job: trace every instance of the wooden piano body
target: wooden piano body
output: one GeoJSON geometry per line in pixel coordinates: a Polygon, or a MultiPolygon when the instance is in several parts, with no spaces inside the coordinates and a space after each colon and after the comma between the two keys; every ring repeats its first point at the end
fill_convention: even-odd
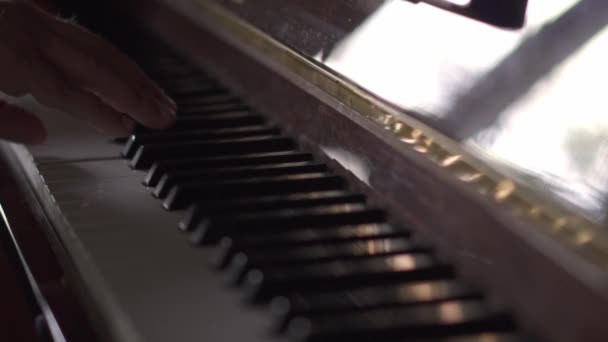
{"type": "MultiPolygon", "coordinates": [[[[459,133],[450,134],[439,124],[386,101],[311,56],[333,53],[344,36],[325,34],[323,29],[306,31],[307,16],[328,19],[329,25],[348,32],[379,8],[395,1],[348,1],[336,5],[317,1],[210,1],[199,0],[131,1],[74,4],[85,12],[94,12],[93,25],[102,23],[112,36],[129,48],[133,27],[142,28],[242,98],[245,104],[277,123],[285,134],[296,138],[298,145],[350,182],[351,188],[366,195],[370,205],[387,209],[390,223],[411,230],[419,241],[433,245],[433,252],[456,267],[458,277],[482,290],[488,304],[504,307],[517,321],[518,333],[534,339],[562,341],[603,341],[608,335],[608,328],[604,321],[608,293],[606,253],[601,227],[559,202],[524,185],[517,177],[457,142],[459,133]],[[281,17],[294,8],[304,8],[302,17],[281,17]],[[291,46],[289,40],[310,42],[299,47],[291,46]],[[319,39],[302,39],[305,34],[316,34],[319,39]]],[[[148,171],[131,170],[122,156],[123,144],[113,143],[60,113],[40,109],[51,132],[49,144],[28,148],[3,143],[3,161],[12,177],[0,195],[10,226],[37,281],[65,279],[65,290],[55,297],[42,286],[42,292],[49,298],[50,309],[67,307],[71,314],[54,311],[60,327],[82,311],[81,326],[64,330],[68,342],[93,334],[101,341],[283,341],[285,337],[269,334],[268,307],[245,305],[240,290],[226,286],[226,278],[208,266],[214,249],[189,246],[187,237],[175,228],[185,211],[164,211],[141,183],[148,171]],[[55,256],[59,262],[52,276],[44,275],[44,259],[55,256]],[[39,235],[35,238],[27,235],[28,228],[39,235]],[[44,231],[50,250],[40,237],[44,231]],[[34,212],[29,219],[23,212],[34,212]]],[[[141,56],[167,55],[167,51],[141,50],[141,56]]],[[[138,40],[131,46],[137,52],[138,40]]],[[[23,104],[35,106],[26,98],[23,104]]]]}

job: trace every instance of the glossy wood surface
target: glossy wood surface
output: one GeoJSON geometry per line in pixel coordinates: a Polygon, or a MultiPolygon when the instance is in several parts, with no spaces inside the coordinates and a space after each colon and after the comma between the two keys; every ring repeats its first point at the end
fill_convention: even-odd
{"type": "MultiPolygon", "coordinates": [[[[541,202],[554,202],[595,223],[601,232],[608,222],[605,206],[608,183],[605,179],[606,108],[601,75],[606,74],[606,54],[603,48],[608,40],[608,9],[602,0],[530,0],[525,25],[517,31],[494,27],[420,3],[416,4],[400,0],[304,1],[294,0],[275,2],[267,0],[253,1],[216,0],[222,7],[321,67],[398,107],[400,111],[425,123],[451,138],[471,155],[541,198],[541,202]]],[[[503,1],[484,1],[498,9],[503,1]]]]}

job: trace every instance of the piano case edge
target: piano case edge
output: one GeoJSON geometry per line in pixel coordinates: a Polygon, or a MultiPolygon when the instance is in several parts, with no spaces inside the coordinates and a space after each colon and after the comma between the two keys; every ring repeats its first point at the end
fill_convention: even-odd
{"type": "Polygon", "coordinates": [[[88,316],[91,327],[96,335],[102,341],[140,341],[140,337],[130,325],[128,317],[124,315],[100,274],[68,222],[56,204],[36,166],[32,156],[25,146],[16,144],[0,143],[0,153],[7,161],[16,186],[26,197],[27,203],[38,224],[44,231],[52,249],[68,281],[76,293],[82,307],[88,316]]]}

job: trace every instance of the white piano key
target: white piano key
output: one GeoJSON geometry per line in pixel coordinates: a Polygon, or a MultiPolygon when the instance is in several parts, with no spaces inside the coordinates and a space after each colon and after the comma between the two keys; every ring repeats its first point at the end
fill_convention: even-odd
{"type": "Polygon", "coordinates": [[[133,331],[140,335],[141,341],[249,341],[258,342],[275,340],[267,330],[269,324],[268,317],[257,309],[246,307],[209,267],[210,252],[189,245],[187,237],[175,227],[184,212],[167,212],[160,207],[160,202],[152,197],[149,192],[141,183],[144,173],[131,171],[122,159],[82,162],[42,164],[39,169],[43,177],[49,181],[48,186],[68,222],[61,229],[69,230],[75,239],[63,241],[74,258],[83,257],[77,252],[76,243],[86,250],[88,260],[93,263],[92,267],[105,282],[122,315],[128,318],[133,331]]]}

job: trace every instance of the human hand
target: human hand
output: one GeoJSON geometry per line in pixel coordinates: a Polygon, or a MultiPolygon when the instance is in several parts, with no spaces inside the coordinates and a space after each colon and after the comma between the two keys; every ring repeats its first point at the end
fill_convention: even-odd
{"type": "MultiPolygon", "coordinates": [[[[30,94],[43,105],[66,112],[89,122],[102,132],[115,136],[126,135],[132,130],[136,121],[148,127],[157,129],[169,127],[174,121],[176,106],[141,70],[122,53],[101,38],[72,23],[54,17],[32,4],[0,0],[0,91],[11,96],[18,97],[30,94]]],[[[46,132],[41,120],[33,114],[0,100],[0,138],[25,143],[39,143],[45,140],[46,132]]]]}
{"type": "Polygon", "coordinates": [[[38,6],[38,7],[43,9],[47,11],[55,10],[56,9],[55,2],[54,0],[25,0],[38,6]]]}

